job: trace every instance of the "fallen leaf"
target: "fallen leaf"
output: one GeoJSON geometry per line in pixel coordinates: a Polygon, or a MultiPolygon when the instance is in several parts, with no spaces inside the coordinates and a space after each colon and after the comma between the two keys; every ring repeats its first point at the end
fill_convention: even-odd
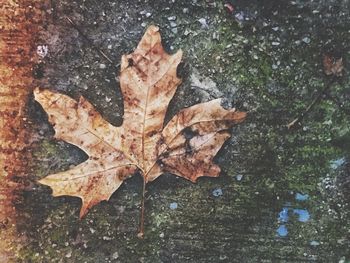
{"type": "Polygon", "coordinates": [[[156,26],[150,26],[133,53],[122,56],[120,83],[124,101],[124,120],[122,126],[116,127],[104,120],[88,101],[82,97],[78,102],[65,95],[45,90],[35,89],[34,94],[36,99],[48,114],[49,121],[54,126],[56,138],[77,146],[88,154],[88,160],[67,171],[50,175],[39,182],[52,187],[54,196],[68,195],[80,197],[82,201],[80,217],[84,216],[91,207],[103,200],[108,200],[126,178],[138,171],[142,174],[145,183],[152,181],[165,172],[170,172],[194,182],[201,176],[209,176],[214,177],[219,175],[220,169],[212,160],[230,134],[228,130],[233,124],[243,121],[246,116],[246,112],[239,112],[234,109],[223,109],[220,99],[198,104],[180,111],[164,126],[164,120],[168,105],[181,81],[175,74],[182,57],[182,50],[173,55],[167,54],[162,47],[160,35],[156,26]]]}
{"type": "Polygon", "coordinates": [[[323,58],[323,62],[324,72],[327,76],[328,75],[342,76],[342,72],[344,68],[343,64],[343,60],[344,59],[340,58],[337,59],[329,55],[324,55],[323,58]]]}

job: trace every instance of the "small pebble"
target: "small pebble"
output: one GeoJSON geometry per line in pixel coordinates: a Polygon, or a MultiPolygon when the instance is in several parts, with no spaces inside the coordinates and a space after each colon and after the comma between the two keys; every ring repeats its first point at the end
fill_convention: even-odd
{"type": "Polygon", "coordinates": [[[178,204],[175,202],[172,203],[171,202],[169,206],[171,210],[174,210],[178,208],[178,204]]]}
{"type": "Polygon", "coordinates": [[[212,195],[215,197],[219,197],[223,195],[223,192],[221,188],[217,188],[213,190],[212,195]]]}
{"type": "Polygon", "coordinates": [[[175,21],[176,20],[176,16],[171,16],[167,18],[169,21],[175,21]]]}
{"type": "Polygon", "coordinates": [[[321,244],[317,241],[311,241],[310,244],[312,246],[318,246],[321,244]]]}
{"type": "Polygon", "coordinates": [[[106,67],[106,65],[104,64],[100,64],[99,67],[101,69],[105,69],[106,67]]]}
{"type": "Polygon", "coordinates": [[[236,12],[235,17],[236,21],[240,23],[244,21],[244,13],[242,11],[237,13],[236,12]]]}
{"type": "Polygon", "coordinates": [[[304,37],[302,40],[304,43],[309,44],[311,41],[312,40],[308,37],[304,37]]]}
{"type": "Polygon", "coordinates": [[[118,259],[119,257],[119,253],[118,252],[114,252],[112,256],[113,259],[118,259]]]}
{"type": "Polygon", "coordinates": [[[274,46],[277,46],[281,44],[278,42],[274,42],[276,41],[272,42],[273,47],[274,46]]]}
{"type": "Polygon", "coordinates": [[[198,19],[198,21],[202,26],[202,28],[209,28],[209,27],[205,18],[202,18],[198,19]]]}
{"type": "Polygon", "coordinates": [[[48,53],[48,46],[46,45],[38,45],[37,47],[37,51],[36,51],[38,55],[42,58],[44,58],[48,53]]]}

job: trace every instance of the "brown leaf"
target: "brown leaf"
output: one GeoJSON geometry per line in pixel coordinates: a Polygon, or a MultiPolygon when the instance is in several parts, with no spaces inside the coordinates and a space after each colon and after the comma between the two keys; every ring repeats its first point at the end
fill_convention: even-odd
{"type": "Polygon", "coordinates": [[[132,175],[136,170],[140,171],[146,183],[155,179],[166,171],[170,172],[194,182],[201,176],[218,176],[220,171],[219,167],[213,163],[213,159],[226,139],[230,137],[228,130],[231,126],[244,120],[246,113],[237,111],[233,109],[227,110],[222,107],[219,99],[196,105],[182,110],[164,127],[164,120],[168,105],[181,81],[175,74],[182,57],[182,50],[173,55],[166,54],[162,46],[158,27],[150,25],[135,51],[131,54],[122,56],[120,82],[124,100],[124,121],[122,127],[116,127],[105,121],[89,102],[82,98],[77,102],[68,96],[45,90],[36,89],[34,93],[36,99],[43,107],[48,114],[49,120],[54,126],[56,138],[66,141],[77,146],[86,152],[89,156],[88,160],[70,170],[47,176],[39,182],[49,186],[53,189],[53,196],[67,195],[80,197],[83,201],[80,216],[84,216],[89,208],[103,200],[108,200],[112,194],[122,183],[127,177],[132,175]]]}
{"type": "Polygon", "coordinates": [[[325,74],[328,75],[342,76],[342,72],[344,68],[343,63],[343,59],[341,58],[337,59],[329,55],[324,55],[323,58],[323,65],[325,74]]]}

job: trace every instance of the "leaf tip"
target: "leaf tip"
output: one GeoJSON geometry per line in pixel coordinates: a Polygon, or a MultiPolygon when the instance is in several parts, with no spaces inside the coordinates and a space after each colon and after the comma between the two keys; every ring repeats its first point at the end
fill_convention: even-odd
{"type": "Polygon", "coordinates": [[[44,178],[39,180],[38,183],[39,183],[46,186],[50,187],[52,191],[52,196],[57,197],[57,196],[61,196],[63,194],[59,193],[58,189],[55,189],[54,185],[52,184],[52,180],[49,179],[51,178],[46,177],[44,178]]]}
{"type": "Polygon", "coordinates": [[[37,102],[38,100],[38,99],[42,91],[41,90],[39,87],[36,87],[33,91],[34,97],[37,102]]]}
{"type": "Polygon", "coordinates": [[[147,28],[147,32],[154,33],[158,32],[159,31],[159,27],[155,25],[151,25],[147,28]]]}
{"type": "Polygon", "coordinates": [[[176,52],[175,56],[176,55],[181,58],[182,58],[183,54],[183,50],[181,49],[180,49],[176,52]]]}
{"type": "Polygon", "coordinates": [[[88,198],[87,201],[83,196],[77,195],[75,196],[79,197],[82,201],[82,204],[79,215],[79,219],[82,219],[88,212],[92,207],[104,200],[108,200],[104,198],[98,199],[92,199],[88,198]]]}
{"type": "Polygon", "coordinates": [[[246,118],[248,114],[247,113],[247,112],[236,111],[237,121],[240,122],[244,121],[246,118]]]}
{"type": "Polygon", "coordinates": [[[234,124],[240,123],[244,121],[246,118],[248,114],[247,112],[242,111],[238,111],[234,108],[230,110],[229,117],[234,124]]]}
{"type": "Polygon", "coordinates": [[[84,218],[88,211],[89,210],[83,207],[80,209],[79,218],[81,220],[84,218]]]}
{"type": "Polygon", "coordinates": [[[47,178],[43,178],[43,179],[38,180],[38,184],[39,182],[40,184],[49,186],[49,184],[47,178]]]}

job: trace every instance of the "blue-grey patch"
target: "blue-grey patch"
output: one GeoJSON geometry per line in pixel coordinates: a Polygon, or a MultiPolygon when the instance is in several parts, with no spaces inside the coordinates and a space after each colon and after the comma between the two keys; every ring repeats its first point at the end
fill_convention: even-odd
{"type": "Polygon", "coordinates": [[[312,246],[318,246],[321,244],[317,241],[311,241],[310,244],[312,246]]]}
{"type": "Polygon", "coordinates": [[[336,169],[344,164],[346,160],[345,160],[344,156],[343,158],[338,158],[340,159],[333,160],[330,162],[330,166],[332,169],[336,169]]]}
{"type": "Polygon", "coordinates": [[[298,219],[298,221],[302,222],[306,222],[310,219],[310,215],[308,211],[305,209],[293,209],[293,212],[299,216],[298,219]]]}
{"type": "Polygon", "coordinates": [[[304,201],[308,199],[309,198],[308,194],[306,194],[296,193],[295,198],[297,201],[304,201]]]}
{"type": "Polygon", "coordinates": [[[277,230],[276,229],[278,235],[282,237],[284,237],[288,235],[288,231],[286,226],[284,225],[280,225],[277,230]]]}
{"type": "Polygon", "coordinates": [[[219,197],[223,195],[223,192],[221,188],[217,188],[213,190],[212,195],[215,197],[219,197]]]}
{"type": "Polygon", "coordinates": [[[240,174],[236,176],[236,180],[239,181],[241,181],[243,177],[244,176],[240,174]]]}
{"type": "Polygon", "coordinates": [[[179,203],[173,202],[172,203],[171,202],[169,206],[171,210],[174,210],[178,208],[178,204],[179,203]]]}
{"type": "Polygon", "coordinates": [[[279,212],[279,216],[278,220],[281,222],[287,222],[289,218],[288,213],[288,208],[284,207],[280,213],[279,212]]]}

